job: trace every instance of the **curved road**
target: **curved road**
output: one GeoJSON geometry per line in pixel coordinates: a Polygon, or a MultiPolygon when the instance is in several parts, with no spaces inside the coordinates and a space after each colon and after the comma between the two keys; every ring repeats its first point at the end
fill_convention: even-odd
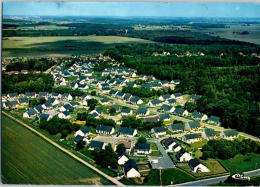
{"type": "MultiPolygon", "coordinates": [[[[204,179],[196,181],[184,183],[176,185],[169,185],[172,186],[206,186],[210,184],[213,184],[218,183],[222,181],[226,180],[229,175],[227,175],[223,176],[214,178],[204,179]]],[[[250,172],[244,172],[244,175],[249,177],[251,176],[255,176],[260,175],[260,169],[256,169],[258,170],[248,171],[250,172]]]]}

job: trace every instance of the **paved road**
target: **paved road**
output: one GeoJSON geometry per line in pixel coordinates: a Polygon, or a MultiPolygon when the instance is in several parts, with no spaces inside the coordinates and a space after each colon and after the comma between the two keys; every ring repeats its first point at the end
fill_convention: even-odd
{"type": "Polygon", "coordinates": [[[151,157],[151,159],[156,158],[158,161],[158,163],[152,163],[152,168],[155,169],[163,169],[174,168],[175,166],[172,161],[171,159],[164,148],[163,147],[160,142],[160,139],[155,139],[157,140],[150,140],[150,142],[154,142],[157,146],[159,151],[161,152],[162,156],[160,157],[151,157]]]}
{"type": "MultiPolygon", "coordinates": [[[[66,149],[62,147],[47,137],[43,135],[36,130],[31,127],[30,126],[15,118],[3,111],[2,110],[2,114],[3,114],[14,120],[28,129],[42,138],[46,141],[48,142],[57,148],[64,152],[70,156],[83,164],[88,167],[92,169],[96,172],[104,177],[116,185],[123,186],[125,185],[123,184],[117,180],[109,176],[93,166],[82,159],[78,157],[66,149]]],[[[64,164],[66,164],[65,162],[64,164]]]]}
{"type": "MultiPolygon", "coordinates": [[[[174,186],[205,186],[211,184],[218,183],[222,181],[225,181],[229,175],[227,175],[223,176],[214,178],[199,180],[197,181],[184,183],[176,185],[174,186]]],[[[247,176],[252,177],[250,176],[255,176],[260,175],[260,169],[256,169],[258,170],[248,171],[250,172],[244,172],[244,175],[247,176]]],[[[170,186],[172,186],[171,184],[170,186]]]]}

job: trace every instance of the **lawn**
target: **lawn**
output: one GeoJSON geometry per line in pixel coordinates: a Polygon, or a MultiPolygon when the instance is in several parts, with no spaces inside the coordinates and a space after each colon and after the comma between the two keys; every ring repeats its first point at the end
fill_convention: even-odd
{"type": "Polygon", "coordinates": [[[197,173],[193,173],[189,166],[187,165],[189,164],[181,164],[183,165],[179,167],[181,168],[189,173],[195,177],[204,177],[212,175],[222,174],[227,172],[217,160],[212,159],[208,159],[208,160],[202,162],[210,171],[211,172],[197,173]]]}
{"type": "Polygon", "coordinates": [[[3,183],[12,184],[64,184],[68,185],[77,184],[83,184],[87,185],[96,184],[102,185],[103,184],[111,184],[111,183],[87,167],[78,162],[62,152],[28,130],[2,114],[2,151],[1,155],[2,169],[2,179],[3,183]]]}
{"type": "Polygon", "coordinates": [[[195,142],[189,145],[192,147],[196,149],[201,148],[205,145],[206,145],[208,141],[204,139],[198,142],[195,142]]]}
{"type": "Polygon", "coordinates": [[[258,154],[253,153],[249,153],[245,155],[237,155],[233,158],[226,160],[220,160],[220,161],[224,166],[225,167],[232,173],[238,173],[252,170],[259,169],[260,167],[260,155],[258,154]]]}
{"type": "Polygon", "coordinates": [[[112,46],[124,44],[143,43],[151,43],[151,41],[141,39],[125,37],[115,36],[52,36],[54,37],[48,36],[50,37],[10,37],[3,39],[3,53],[2,53],[4,57],[30,56],[67,56],[73,54],[94,54],[99,53],[103,51],[107,48],[112,46]]]}
{"type": "Polygon", "coordinates": [[[162,185],[170,185],[172,181],[172,184],[176,184],[181,183],[192,181],[194,180],[194,178],[187,174],[183,172],[178,169],[172,168],[173,169],[168,169],[162,170],[162,185]]]}
{"type": "Polygon", "coordinates": [[[159,186],[160,184],[160,179],[159,170],[151,170],[149,173],[149,174],[144,182],[144,185],[150,185],[157,186],[155,185],[159,186]]]}

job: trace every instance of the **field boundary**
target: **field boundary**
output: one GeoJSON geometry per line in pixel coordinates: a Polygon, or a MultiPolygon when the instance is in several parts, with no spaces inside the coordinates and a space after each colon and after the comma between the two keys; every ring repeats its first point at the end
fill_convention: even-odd
{"type": "Polygon", "coordinates": [[[56,143],[39,132],[23,122],[17,119],[3,111],[2,110],[2,114],[3,114],[13,120],[25,127],[35,134],[39,136],[43,139],[57,148],[63,152],[64,152],[70,156],[71,157],[88,167],[90,168],[110,181],[114,184],[120,186],[124,186],[124,184],[123,184],[117,180],[109,176],[101,171],[75,155],[67,150],[56,143]]]}

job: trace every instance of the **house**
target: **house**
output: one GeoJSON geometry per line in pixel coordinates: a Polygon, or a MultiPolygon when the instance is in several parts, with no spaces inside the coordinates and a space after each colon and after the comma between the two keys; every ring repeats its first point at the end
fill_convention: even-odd
{"type": "Polygon", "coordinates": [[[168,113],[174,112],[175,108],[169,105],[165,104],[163,104],[160,109],[161,110],[165,112],[170,112],[168,113]]]}
{"type": "Polygon", "coordinates": [[[43,113],[38,116],[40,122],[41,121],[46,120],[47,121],[51,119],[53,117],[51,115],[46,113],[43,113]]]}
{"type": "Polygon", "coordinates": [[[134,112],[130,109],[123,108],[121,112],[122,116],[132,115],[133,113],[134,112]]]}
{"type": "Polygon", "coordinates": [[[124,165],[129,159],[128,155],[124,152],[122,151],[118,153],[117,156],[118,161],[118,165],[124,165]]]}
{"type": "Polygon", "coordinates": [[[232,141],[232,139],[237,137],[238,135],[238,131],[236,130],[225,130],[227,131],[223,131],[220,133],[220,137],[227,139],[231,139],[232,141]]]}
{"type": "Polygon", "coordinates": [[[41,106],[43,105],[39,105],[34,108],[34,110],[38,113],[40,113],[45,109],[41,106]]]}
{"type": "Polygon", "coordinates": [[[48,93],[46,92],[39,92],[38,96],[41,98],[47,98],[48,97],[48,93]]]}
{"type": "Polygon", "coordinates": [[[68,111],[64,111],[60,113],[59,112],[58,117],[61,119],[67,119],[71,118],[70,112],[68,111]]]}
{"type": "Polygon", "coordinates": [[[62,112],[67,111],[68,111],[73,108],[70,104],[66,104],[62,106],[58,109],[62,112]]]}
{"type": "Polygon", "coordinates": [[[36,97],[36,93],[34,92],[27,92],[25,95],[27,96],[25,97],[34,98],[36,97]]]}
{"type": "Polygon", "coordinates": [[[127,178],[134,178],[139,177],[141,176],[139,172],[136,164],[134,160],[129,159],[125,164],[124,167],[124,173],[127,178]]]}
{"type": "Polygon", "coordinates": [[[140,98],[136,96],[132,96],[130,100],[131,103],[136,104],[141,104],[144,102],[140,99],[138,99],[140,98]]]}
{"type": "Polygon", "coordinates": [[[106,98],[102,99],[101,98],[100,102],[102,105],[106,105],[109,104],[109,100],[106,98]]]}
{"type": "Polygon", "coordinates": [[[148,143],[137,143],[134,148],[134,152],[135,156],[137,154],[150,154],[151,153],[150,144],[148,143]]]}
{"type": "Polygon", "coordinates": [[[50,104],[55,105],[59,104],[59,100],[57,98],[53,98],[51,97],[47,99],[46,103],[52,103],[50,104]]]}
{"type": "Polygon", "coordinates": [[[77,135],[76,137],[75,135],[74,142],[76,144],[79,142],[84,140],[84,137],[79,135],[77,135]]]}
{"type": "Polygon", "coordinates": [[[19,96],[18,95],[17,93],[11,93],[7,94],[7,97],[11,98],[15,98],[19,96]]]}
{"type": "Polygon", "coordinates": [[[192,143],[200,141],[200,139],[198,135],[199,134],[193,133],[191,134],[187,134],[183,136],[183,141],[185,141],[187,143],[192,143]]]}
{"type": "Polygon", "coordinates": [[[19,98],[18,101],[20,105],[28,105],[29,103],[29,99],[27,98],[19,98]]]}
{"type": "Polygon", "coordinates": [[[176,115],[181,116],[187,116],[188,115],[188,111],[183,109],[180,107],[176,107],[173,113],[176,115]]]}
{"type": "Polygon", "coordinates": [[[52,93],[51,96],[53,98],[57,98],[55,99],[60,98],[61,98],[61,94],[57,93],[52,93]]]}
{"type": "Polygon", "coordinates": [[[128,93],[126,93],[123,98],[123,100],[128,101],[131,99],[132,95],[128,93]]]}
{"type": "Polygon", "coordinates": [[[105,149],[105,143],[100,141],[93,140],[89,143],[88,148],[90,150],[101,149],[105,149]]]}
{"type": "Polygon", "coordinates": [[[181,123],[175,123],[177,124],[173,124],[168,127],[168,128],[171,132],[175,132],[175,133],[179,132],[183,132],[184,130],[184,125],[181,123]]]}
{"type": "Polygon", "coordinates": [[[178,152],[183,148],[178,144],[176,143],[172,148],[173,151],[177,153],[178,152]]]}
{"type": "Polygon", "coordinates": [[[216,116],[212,115],[208,118],[208,123],[213,123],[214,124],[221,125],[220,118],[216,116]]]}
{"type": "Polygon", "coordinates": [[[116,95],[117,91],[115,90],[110,90],[109,94],[112,95],[116,95]]]}
{"type": "Polygon", "coordinates": [[[126,148],[126,152],[128,152],[128,154],[131,150],[132,146],[132,142],[130,141],[120,141],[116,142],[116,143],[112,145],[114,151],[118,150],[117,149],[117,146],[120,144],[124,144],[125,148],[126,148]]]}
{"type": "Polygon", "coordinates": [[[168,114],[160,114],[159,117],[159,119],[163,121],[167,121],[170,120],[170,115],[168,114]]]}
{"type": "Polygon", "coordinates": [[[96,127],[96,131],[97,133],[106,134],[113,134],[114,132],[114,127],[111,126],[99,125],[96,127]]]}
{"type": "Polygon", "coordinates": [[[116,93],[116,97],[123,99],[123,98],[125,94],[123,92],[119,91],[116,93]]]}
{"type": "Polygon", "coordinates": [[[132,128],[122,127],[120,127],[118,131],[118,135],[127,136],[132,137],[136,135],[137,134],[137,130],[132,128]]]}
{"type": "Polygon", "coordinates": [[[77,131],[76,132],[74,136],[80,135],[80,136],[84,137],[90,133],[90,129],[89,128],[85,126],[85,127],[82,128],[77,131]]]}
{"type": "Polygon", "coordinates": [[[151,129],[151,132],[155,134],[156,138],[157,137],[161,135],[166,135],[166,129],[162,126],[160,127],[155,127],[151,129]]]}
{"type": "Polygon", "coordinates": [[[149,117],[143,118],[141,119],[145,122],[155,122],[159,121],[159,117],[157,116],[152,116],[154,117],[149,117]]]}
{"type": "Polygon", "coordinates": [[[200,160],[196,158],[192,159],[188,162],[188,164],[189,166],[192,171],[192,172],[197,173],[206,172],[210,172],[210,170],[200,162],[200,160]]]}
{"type": "Polygon", "coordinates": [[[173,97],[169,94],[165,94],[167,95],[161,95],[159,98],[159,100],[164,101],[172,98],[173,97]]]}
{"type": "Polygon", "coordinates": [[[153,107],[158,106],[163,102],[160,100],[153,100],[148,102],[148,106],[153,107]]]}
{"type": "Polygon", "coordinates": [[[172,137],[165,139],[163,140],[163,144],[165,147],[167,152],[168,151],[169,152],[173,150],[173,146],[177,144],[174,139],[175,138],[170,138],[172,137]]]}
{"type": "Polygon", "coordinates": [[[193,101],[197,101],[201,96],[196,94],[192,94],[191,96],[190,94],[190,100],[193,101]]]}
{"type": "Polygon", "coordinates": [[[69,104],[73,107],[74,107],[78,104],[74,101],[70,101],[69,104]]]}
{"type": "Polygon", "coordinates": [[[144,107],[141,107],[137,109],[136,114],[138,116],[144,116],[149,115],[150,112],[149,109],[148,109],[144,107]]]}
{"type": "Polygon", "coordinates": [[[84,89],[88,89],[90,87],[86,84],[78,84],[78,89],[82,89],[80,90],[84,89]]]}
{"type": "Polygon", "coordinates": [[[174,95],[176,99],[182,99],[183,97],[181,93],[175,93],[174,95]]]}
{"type": "Polygon", "coordinates": [[[177,103],[176,99],[170,99],[166,101],[168,102],[167,103],[171,105],[176,104],[177,103]]]}
{"type": "Polygon", "coordinates": [[[176,79],[171,82],[176,85],[179,84],[180,84],[180,80],[178,79],[176,79]]]}
{"type": "Polygon", "coordinates": [[[23,118],[31,118],[35,116],[36,116],[37,112],[33,109],[30,109],[30,110],[24,113],[23,114],[23,118]]]}
{"type": "Polygon", "coordinates": [[[186,123],[185,124],[185,128],[186,130],[190,130],[197,129],[201,127],[201,125],[199,121],[191,121],[186,123]]]}
{"type": "Polygon", "coordinates": [[[180,162],[187,162],[192,159],[192,158],[191,154],[187,152],[183,149],[181,149],[176,155],[177,160],[180,162]]]}
{"type": "Polygon", "coordinates": [[[102,87],[101,90],[102,93],[109,93],[110,92],[110,88],[106,87],[102,87]]]}
{"type": "Polygon", "coordinates": [[[71,95],[67,93],[65,93],[62,95],[62,99],[68,100],[72,100],[73,99],[71,95]]]}
{"type": "Polygon", "coordinates": [[[203,113],[198,112],[195,110],[191,115],[192,118],[197,119],[201,121],[204,121],[208,119],[207,115],[205,114],[201,114],[203,113]]]}
{"type": "Polygon", "coordinates": [[[19,106],[19,103],[16,101],[5,101],[7,102],[3,102],[3,106],[4,108],[15,107],[19,106]]]}
{"type": "Polygon", "coordinates": [[[216,137],[216,134],[214,130],[215,129],[207,128],[203,130],[201,135],[203,136],[201,137],[208,140],[213,139],[216,137]]]}

